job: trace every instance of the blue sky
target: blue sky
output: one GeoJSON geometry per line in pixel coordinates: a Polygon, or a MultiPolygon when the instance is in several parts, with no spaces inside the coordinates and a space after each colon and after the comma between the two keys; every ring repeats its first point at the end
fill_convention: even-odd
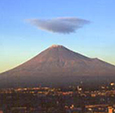
{"type": "Polygon", "coordinates": [[[82,54],[90,57],[93,58],[97,57],[101,59],[110,63],[115,64],[115,29],[115,16],[114,12],[115,10],[114,3],[115,5],[115,0],[1,0],[0,3],[0,72],[2,72],[10,69],[26,61],[39,53],[43,50],[52,45],[55,44],[63,45],[74,51],[78,52],[82,54]],[[25,20],[28,19],[34,19],[32,18],[47,19],[56,18],[58,17],[75,17],[83,19],[89,20],[91,23],[76,31],[76,33],[66,34],[51,33],[49,32],[40,30],[30,24],[25,20]]]}

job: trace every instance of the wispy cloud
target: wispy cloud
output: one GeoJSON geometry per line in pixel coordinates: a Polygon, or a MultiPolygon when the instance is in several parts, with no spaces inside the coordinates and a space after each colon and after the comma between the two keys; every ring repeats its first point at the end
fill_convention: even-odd
{"type": "Polygon", "coordinates": [[[85,24],[89,24],[90,22],[90,21],[78,18],[72,17],[63,17],[59,18],[47,19],[27,19],[27,21],[31,23],[33,25],[40,29],[55,33],[60,33],[67,34],[72,33],[79,29],[80,28],[82,28],[85,24]]]}

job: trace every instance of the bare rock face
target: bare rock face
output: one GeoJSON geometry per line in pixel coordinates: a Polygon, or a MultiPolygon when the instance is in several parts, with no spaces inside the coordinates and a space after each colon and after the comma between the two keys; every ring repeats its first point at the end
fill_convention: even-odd
{"type": "Polygon", "coordinates": [[[40,85],[45,86],[50,86],[57,85],[55,86],[62,85],[68,85],[75,84],[82,80],[89,81],[87,82],[98,80],[102,81],[104,80],[111,79],[115,78],[115,66],[100,60],[96,58],[89,58],[80,54],[74,52],[60,45],[53,45],[30,60],[19,66],[13,69],[8,71],[1,74],[0,75],[0,87],[26,87],[31,86],[31,87],[40,85]]]}

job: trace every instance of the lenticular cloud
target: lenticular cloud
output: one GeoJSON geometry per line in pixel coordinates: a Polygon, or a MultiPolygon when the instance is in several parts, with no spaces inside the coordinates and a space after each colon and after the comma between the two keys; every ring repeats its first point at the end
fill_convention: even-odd
{"type": "Polygon", "coordinates": [[[60,33],[67,34],[72,33],[79,29],[80,28],[81,28],[86,24],[91,23],[87,20],[81,19],[80,18],[70,17],[63,17],[65,18],[61,18],[47,19],[28,19],[28,23],[29,22],[33,25],[40,29],[55,33],[60,33]]]}

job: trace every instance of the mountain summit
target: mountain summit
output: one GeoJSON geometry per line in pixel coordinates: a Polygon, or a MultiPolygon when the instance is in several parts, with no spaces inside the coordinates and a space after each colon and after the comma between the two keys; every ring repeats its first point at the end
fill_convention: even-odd
{"type": "Polygon", "coordinates": [[[45,86],[60,85],[74,84],[80,81],[82,79],[80,78],[85,78],[85,80],[89,78],[100,78],[100,77],[105,79],[106,78],[111,78],[115,76],[115,66],[100,60],[96,58],[90,58],[82,55],[78,53],[72,51],[63,46],[59,45],[53,45],[47,49],[36,56],[30,60],[19,66],[13,69],[8,71],[1,74],[0,75],[0,87],[19,87],[36,86],[41,85],[45,86]]]}

